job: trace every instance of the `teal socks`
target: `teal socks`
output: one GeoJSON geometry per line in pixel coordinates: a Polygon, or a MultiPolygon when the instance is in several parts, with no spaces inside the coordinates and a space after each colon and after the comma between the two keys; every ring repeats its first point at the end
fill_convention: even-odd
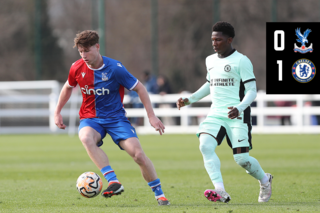
{"type": "Polygon", "coordinates": [[[258,161],[253,157],[249,156],[249,153],[242,153],[240,154],[236,154],[234,155],[234,159],[238,165],[239,165],[245,169],[248,174],[259,180],[263,179],[265,175],[265,173],[261,167],[258,161]]]}
{"type": "MultiPolygon", "coordinates": [[[[213,184],[219,185],[221,182],[223,185],[223,181],[220,169],[220,161],[218,157],[215,152],[215,148],[217,147],[217,142],[215,138],[210,135],[206,134],[201,134],[199,138],[200,142],[200,146],[199,147],[202,154],[203,155],[204,165],[209,176],[213,184]]],[[[236,163],[245,169],[247,173],[253,177],[258,180],[262,180],[266,176],[258,161],[253,157],[248,155],[250,153],[243,153],[239,154],[235,154],[234,159],[236,163]]]]}
{"type": "Polygon", "coordinates": [[[220,161],[218,157],[215,152],[215,148],[217,147],[217,142],[215,138],[210,135],[206,134],[201,134],[199,138],[200,142],[200,146],[199,147],[202,154],[203,155],[204,165],[209,176],[212,181],[213,184],[218,183],[222,183],[223,181],[220,169],[220,161]]]}

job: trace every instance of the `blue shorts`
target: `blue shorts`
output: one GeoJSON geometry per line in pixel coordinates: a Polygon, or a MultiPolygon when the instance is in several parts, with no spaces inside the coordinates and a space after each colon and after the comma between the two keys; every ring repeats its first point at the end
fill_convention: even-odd
{"type": "Polygon", "coordinates": [[[105,134],[109,134],[115,143],[119,146],[119,148],[123,150],[119,143],[121,141],[129,138],[134,137],[138,138],[135,129],[131,124],[127,118],[128,117],[120,117],[118,118],[89,118],[80,120],[80,124],[78,129],[78,133],[83,127],[89,126],[96,130],[96,131],[100,133],[101,137],[101,141],[96,145],[100,146],[103,144],[102,139],[107,135],[105,134]]]}

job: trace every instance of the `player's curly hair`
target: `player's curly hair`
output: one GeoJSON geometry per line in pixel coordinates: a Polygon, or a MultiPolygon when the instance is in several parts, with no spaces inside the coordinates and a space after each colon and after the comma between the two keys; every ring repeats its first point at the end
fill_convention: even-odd
{"type": "Polygon", "coordinates": [[[77,36],[74,39],[74,48],[79,46],[81,47],[88,48],[98,43],[99,43],[99,36],[97,32],[92,30],[86,30],[81,32],[75,35],[77,36]]]}
{"type": "Polygon", "coordinates": [[[226,35],[233,38],[235,37],[235,33],[234,28],[230,23],[222,21],[221,21],[217,22],[217,23],[213,25],[212,30],[212,31],[221,32],[225,35],[226,35]]]}

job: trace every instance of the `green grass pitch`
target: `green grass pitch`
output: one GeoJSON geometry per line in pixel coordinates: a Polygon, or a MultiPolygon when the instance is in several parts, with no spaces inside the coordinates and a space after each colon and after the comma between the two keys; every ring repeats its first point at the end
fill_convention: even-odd
{"type": "MultiPolygon", "coordinates": [[[[273,184],[273,194],[269,203],[258,203],[259,183],[234,162],[231,150],[225,142],[216,150],[221,162],[221,168],[227,192],[231,195],[232,199],[229,204],[208,202],[203,195],[204,190],[213,187],[203,165],[202,157],[198,147],[198,138],[194,135],[140,135],[140,140],[147,155],[153,162],[161,181],[163,190],[170,201],[172,206],[158,206],[153,194],[141,175],[138,167],[125,151],[120,151],[107,135],[103,149],[108,154],[111,164],[126,191],[121,195],[106,199],[100,196],[90,199],[82,197],[77,191],[75,185],[78,177],[82,172],[93,171],[102,176],[100,172],[90,160],[77,136],[71,137],[64,135],[1,135],[0,140],[0,212],[126,212],[177,212],[181,213],[198,212],[233,212],[320,212],[320,135],[253,135],[253,149],[249,154],[257,158],[265,171],[274,175],[273,184]]],[[[104,180],[105,187],[108,181],[104,180]]]]}

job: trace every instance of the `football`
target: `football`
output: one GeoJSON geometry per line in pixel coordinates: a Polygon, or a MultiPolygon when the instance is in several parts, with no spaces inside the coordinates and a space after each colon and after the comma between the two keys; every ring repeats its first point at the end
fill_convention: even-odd
{"type": "Polygon", "coordinates": [[[103,183],[99,175],[93,172],[86,172],[82,174],[81,174],[77,180],[77,181],[76,185],[77,189],[81,195],[87,198],[92,198],[98,195],[102,189],[103,185],[103,183]]]}

